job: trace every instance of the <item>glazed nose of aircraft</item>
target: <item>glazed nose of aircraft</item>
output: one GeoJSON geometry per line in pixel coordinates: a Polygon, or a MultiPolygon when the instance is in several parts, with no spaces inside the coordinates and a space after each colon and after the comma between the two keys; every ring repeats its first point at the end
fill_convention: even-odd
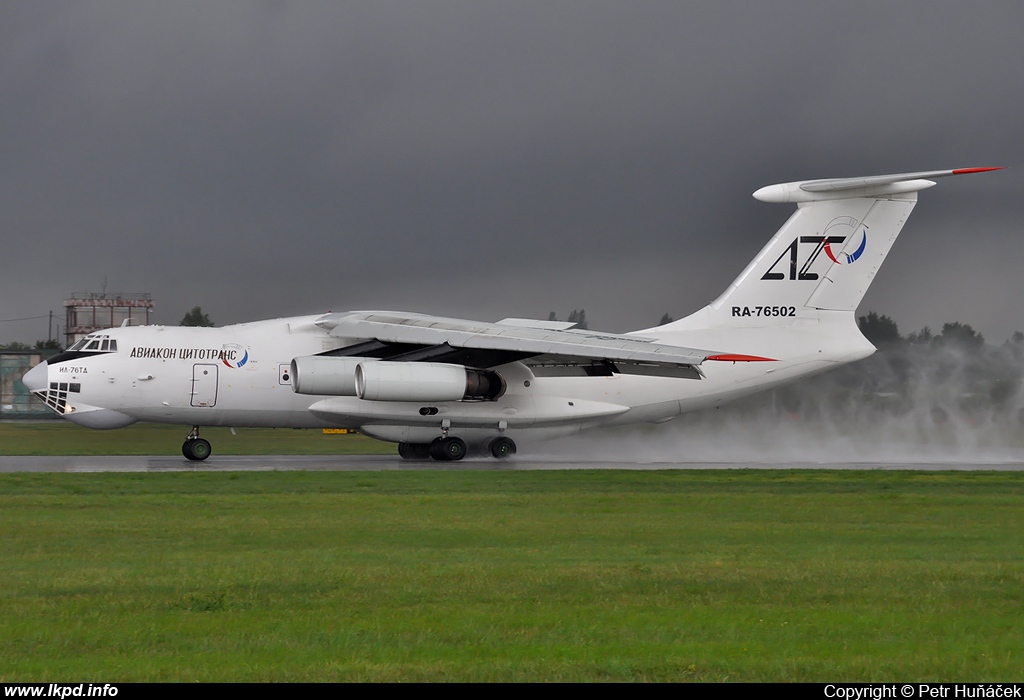
{"type": "Polygon", "coordinates": [[[31,369],[23,376],[22,381],[27,388],[33,392],[42,391],[47,388],[48,380],[48,364],[44,361],[38,364],[31,369]]]}

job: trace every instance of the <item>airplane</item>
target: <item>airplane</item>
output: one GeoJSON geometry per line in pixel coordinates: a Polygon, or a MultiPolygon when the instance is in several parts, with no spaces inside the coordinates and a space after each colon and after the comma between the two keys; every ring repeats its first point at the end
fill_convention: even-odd
{"type": "Polygon", "coordinates": [[[931,178],[991,171],[1003,168],[964,168],[867,177],[809,180],[765,186],[752,194],[759,201],[796,204],[797,210],[718,298],[684,319],[620,335],[584,330],[570,323],[513,318],[483,322],[390,311],[352,311],[243,323],[216,328],[151,326],[121,327],[88,334],[73,346],[31,369],[23,378],[24,385],[64,419],[95,429],[116,429],[140,421],[191,426],[181,450],[187,460],[204,460],[211,454],[211,443],[200,436],[200,426],[314,428],[347,428],[397,445],[400,456],[409,459],[460,460],[472,451],[501,459],[513,455],[523,438],[552,439],[599,427],[643,422],[660,424],[688,411],[710,407],[866,357],[876,350],[858,330],[854,312],[917,202],[918,192],[936,184],[931,178]]]}

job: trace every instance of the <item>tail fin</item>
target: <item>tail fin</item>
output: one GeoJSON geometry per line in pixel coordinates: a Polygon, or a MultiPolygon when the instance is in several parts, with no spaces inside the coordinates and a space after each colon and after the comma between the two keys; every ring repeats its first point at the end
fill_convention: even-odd
{"type": "Polygon", "coordinates": [[[859,178],[804,181],[767,186],[753,193],[761,201],[799,204],[793,215],[720,297],[700,312],[677,323],[685,327],[744,327],[785,326],[800,317],[817,316],[819,311],[855,311],[918,200],[917,192],[937,184],[927,178],[1002,169],[998,168],[971,168],[859,178]]]}

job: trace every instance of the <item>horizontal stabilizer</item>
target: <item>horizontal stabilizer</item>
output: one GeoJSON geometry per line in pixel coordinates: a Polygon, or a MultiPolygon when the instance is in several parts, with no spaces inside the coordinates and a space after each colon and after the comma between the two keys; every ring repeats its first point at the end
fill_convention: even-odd
{"type": "Polygon", "coordinates": [[[957,175],[1002,170],[1002,166],[928,171],[865,177],[821,179],[777,184],[764,187],[754,192],[753,196],[760,201],[778,203],[795,203],[859,197],[881,197],[919,191],[935,185],[929,179],[957,175]]]}

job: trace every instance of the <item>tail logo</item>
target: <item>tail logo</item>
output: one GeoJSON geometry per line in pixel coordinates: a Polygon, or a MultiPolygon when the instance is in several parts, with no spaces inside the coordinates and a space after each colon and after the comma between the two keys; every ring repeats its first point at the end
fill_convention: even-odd
{"type": "Polygon", "coordinates": [[[862,233],[862,240],[858,248],[852,253],[846,253],[840,252],[839,257],[831,250],[830,240],[826,240],[824,244],[824,251],[827,256],[833,263],[840,264],[851,264],[857,261],[862,255],[866,248],[866,228],[862,233]],[[845,257],[845,260],[841,259],[845,257]]]}
{"type": "Polygon", "coordinates": [[[835,264],[847,265],[855,262],[865,253],[867,242],[866,229],[855,218],[843,216],[832,220],[825,228],[821,235],[802,235],[794,238],[762,276],[761,280],[778,280],[817,281],[825,271],[821,262],[826,258],[835,264]],[[857,227],[862,227],[862,241],[853,253],[842,252],[843,245],[854,237],[857,227]],[[834,244],[839,252],[833,250],[834,244]]]}

